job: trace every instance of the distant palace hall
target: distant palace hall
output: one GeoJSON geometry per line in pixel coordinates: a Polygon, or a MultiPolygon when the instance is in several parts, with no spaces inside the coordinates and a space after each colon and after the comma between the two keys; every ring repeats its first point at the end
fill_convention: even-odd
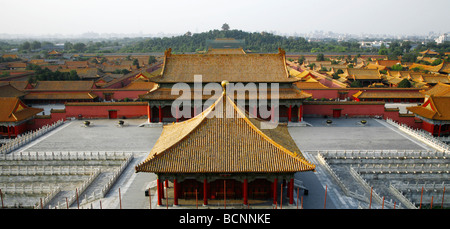
{"type": "MultiPolygon", "coordinates": [[[[139,97],[149,102],[149,109],[148,114],[150,122],[174,122],[184,120],[184,117],[179,118],[172,116],[171,107],[175,99],[180,95],[172,95],[171,92],[176,83],[185,83],[190,85],[191,91],[190,90],[192,100],[197,96],[203,100],[203,103],[214,95],[206,95],[203,91],[203,87],[198,91],[194,88],[194,75],[201,75],[203,86],[207,83],[220,83],[225,80],[231,83],[242,83],[244,86],[249,83],[254,83],[258,88],[258,83],[267,83],[267,96],[262,97],[259,90],[255,94],[248,91],[235,91],[236,95],[245,94],[245,110],[261,118],[258,105],[250,107],[250,104],[255,104],[260,99],[265,99],[270,103],[272,93],[271,92],[270,83],[277,83],[279,92],[277,96],[278,104],[274,106],[267,104],[266,110],[271,110],[273,114],[279,114],[279,120],[282,122],[301,121],[303,108],[302,101],[307,98],[311,97],[311,94],[303,92],[293,84],[301,80],[289,74],[286,64],[286,58],[284,50],[280,49],[278,53],[260,54],[255,54],[247,53],[241,48],[222,48],[220,49],[209,49],[205,54],[172,54],[172,50],[168,49],[165,53],[160,75],[148,79],[152,82],[158,84],[158,88],[150,91],[146,94],[139,97]]],[[[201,112],[201,107],[197,104],[196,106],[191,100],[191,118],[201,112]]]]}

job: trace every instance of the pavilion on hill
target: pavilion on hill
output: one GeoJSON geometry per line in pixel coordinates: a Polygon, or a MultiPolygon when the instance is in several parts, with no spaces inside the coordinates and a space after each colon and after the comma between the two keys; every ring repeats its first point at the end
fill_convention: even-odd
{"type": "Polygon", "coordinates": [[[265,128],[265,124],[271,126],[260,119],[255,118],[238,106],[227,96],[225,89],[222,94],[216,96],[217,100],[208,108],[196,116],[188,120],[164,126],[162,134],[145,160],[135,168],[136,172],[147,172],[157,174],[158,205],[160,205],[163,194],[162,182],[169,180],[174,184],[174,205],[178,205],[178,198],[188,199],[196,197],[196,189],[198,193],[198,198],[203,199],[203,204],[207,205],[209,199],[243,199],[243,204],[248,205],[248,199],[273,199],[275,205],[277,200],[278,181],[287,181],[289,202],[293,204],[294,176],[295,172],[314,171],[316,166],[306,160],[294,142],[287,129],[287,125],[280,124],[276,126],[272,123],[272,128],[265,128]]]}

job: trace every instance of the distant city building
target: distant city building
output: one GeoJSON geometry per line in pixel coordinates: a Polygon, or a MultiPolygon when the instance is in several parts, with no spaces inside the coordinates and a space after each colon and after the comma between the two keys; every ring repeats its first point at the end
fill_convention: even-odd
{"type": "Polygon", "coordinates": [[[387,47],[389,47],[389,43],[388,42],[378,41],[360,41],[359,43],[361,48],[382,48],[380,47],[384,44],[387,47]]]}
{"type": "Polygon", "coordinates": [[[449,34],[445,33],[439,36],[439,37],[435,39],[435,42],[438,44],[444,43],[446,41],[450,41],[449,37],[448,39],[448,35],[449,34]]]}

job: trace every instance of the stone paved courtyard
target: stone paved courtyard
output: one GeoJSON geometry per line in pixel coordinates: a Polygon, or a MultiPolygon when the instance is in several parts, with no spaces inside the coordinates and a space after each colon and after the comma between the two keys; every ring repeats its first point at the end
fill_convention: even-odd
{"type": "MultiPolygon", "coordinates": [[[[104,195],[95,197],[81,203],[80,208],[119,208],[148,209],[151,201],[153,208],[165,208],[168,206],[156,206],[156,199],[153,191],[150,198],[144,195],[144,191],[153,188],[152,183],[156,178],[155,174],[135,173],[134,166],[143,161],[159,137],[162,130],[161,126],[149,127],[139,127],[140,124],[145,123],[146,119],[125,119],[125,126],[119,127],[116,120],[97,119],[91,120],[92,126],[84,127],[82,121],[78,120],[70,121],[10,154],[15,155],[33,153],[80,153],[84,152],[103,153],[122,152],[133,156],[125,167],[119,176],[104,195]]],[[[307,209],[320,209],[324,207],[324,194],[327,189],[327,208],[346,209],[367,208],[369,201],[347,196],[318,156],[324,152],[338,150],[372,151],[376,150],[419,151],[433,151],[434,149],[420,141],[387,124],[384,120],[367,119],[367,124],[362,126],[359,119],[333,119],[333,124],[327,125],[324,118],[304,118],[310,126],[289,127],[289,131],[300,149],[308,160],[316,164],[316,172],[296,174],[296,178],[301,180],[310,193],[299,192],[299,198],[303,198],[303,207],[307,209]]],[[[56,202],[63,202],[66,197],[74,194],[75,189],[92,177],[92,172],[82,175],[35,176],[7,175],[0,175],[0,185],[11,187],[15,183],[19,186],[25,186],[32,182],[39,182],[44,186],[50,184],[54,187],[63,187],[48,204],[55,207],[56,202]]],[[[85,189],[83,193],[79,193],[80,199],[92,196],[111,179],[113,173],[118,170],[126,159],[119,159],[115,160],[110,159],[102,160],[70,160],[77,166],[91,166],[102,169],[101,173],[97,174],[85,189]]],[[[354,162],[345,164],[338,160],[333,161],[326,159],[332,170],[340,177],[347,188],[353,192],[368,195],[367,191],[348,172],[350,164],[354,167],[358,165],[363,166],[367,161],[354,162]]],[[[24,192],[14,196],[6,193],[4,201],[13,207],[16,203],[37,202],[48,193],[30,194],[24,192]]],[[[363,179],[367,180],[381,195],[386,195],[386,189],[377,189],[390,181],[372,175],[362,174],[363,179]]],[[[17,160],[9,161],[0,159],[3,168],[10,166],[22,166],[27,163],[36,166],[42,165],[44,161],[40,160],[28,162],[17,160]]],[[[438,183],[449,182],[448,173],[442,173],[440,177],[432,180],[438,183]]],[[[270,203],[266,206],[254,204],[253,208],[274,208],[270,203]]],[[[391,181],[399,183],[404,183],[403,177],[399,176],[391,181]]],[[[53,166],[61,166],[62,161],[53,160],[53,166]]],[[[417,198],[417,193],[404,194],[410,198],[417,198]]],[[[78,208],[75,200],[69,207],[78,208]]],[[[379,204],[374,203],[371,208],[380,208],[379,204]]],[[[448,165],[448,161],[442,161],[442,166],[448,165]]],[[[294,207],[286,204],[283,208],[294,207]]],[[[222,208],[219,201],[217,208],[222,208]]],[[[423,182],[433,182],[424,179],[423,182]]],[[[195,206],[191,203],[188,208],[195,206]]],[[[171,201],[169,193],[169,206],[171,201]]],[[[423,180],[418,179],[419,184],[423,180]]],[[[439,195],[437,190],[435,196],[439,195]]]]}

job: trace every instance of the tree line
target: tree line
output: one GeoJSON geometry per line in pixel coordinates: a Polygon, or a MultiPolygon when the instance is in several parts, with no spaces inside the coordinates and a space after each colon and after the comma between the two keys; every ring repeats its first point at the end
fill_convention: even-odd
{"type": "MultiPolygon", "coordinates": [[[[410,60],[415,60],[419,52],[427,49],[431,49],[441,53],[450,52],[450,42],[446,42],[439,44],[433,41],[427,42],[423,44],[420,42],[393,40],[388,47],[382,45],[381,48],[365,48],[361,47],[357,40],[341,41],[330,39],[323,41],[309,41],[302,37],[282,36],[266,32],[247,32],[240,30],[230,30],[229,28],[220,30],[216,29],[200,33],[194,33],[188,32],[183,35],[168,37],[142,38],[126,38],[94,42],[92,41],[64,42],[64,53],[106,53],[110,52],[125,53],[137,53],[162,52],[171,47],[174,53],[180,53],[204,51],[207,49],[206,44],[206,40],[212,40],[218,38],[224,38],[245,39],[245,49],[254,52],[276,52],[278,48],[283,48],[286,52],[321,53],[366,53],[386,55],[391,59],[395,59],[401,55],[403,59],[410,60]]],[[[6,50],[9,48],[17,47],[20,53],[28,53],[51,44],[50,42],[26,41],[15,46],[2,41],[0,44],[0,50],[6,50]]]]}
{"type": "Polygon", "coordinates": [[[38,65],[32,64],[28,64],[26,68],[26,70],[34,70],[34,75],[30,76],[28,80],[30,83],[34,83],[38,81],[74,81],[81,80],[76,71],[72,70],[69,72],[52,71],[47,68],[42,68],[38,65]]]}

